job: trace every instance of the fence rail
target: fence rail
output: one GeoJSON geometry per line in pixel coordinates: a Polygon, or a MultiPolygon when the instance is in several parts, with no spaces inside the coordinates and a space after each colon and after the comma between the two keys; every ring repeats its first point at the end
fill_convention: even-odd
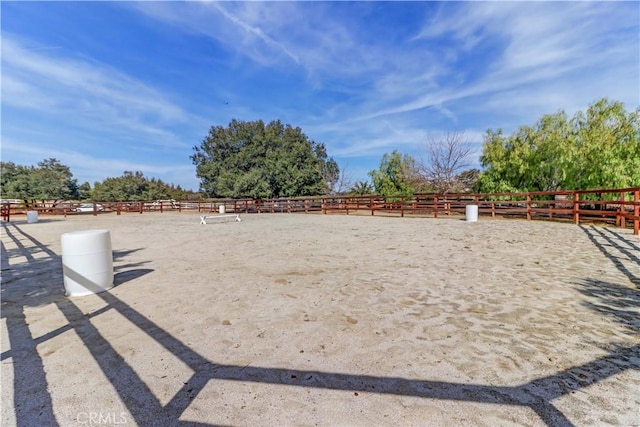
{"type": "Polygon", "coordinates": [[[72,215],[89,214],[96,215],[109,212],[118,214],[175,211],[180,212],[184,211],[203,213],[219,212],[236,213],[301,213],[393,215],[400,216],[430,216],[434,217],[464,214],[467,205],[478,205],[478,216],[522,217],[528,220],[539,219],[571,221],[576,224],[593,221],[610,223],[623,228],[632,227],[635,235],[640,233],[640,187],[633,188],[543,192],[499,193],[457,193],[441,194],[429,193],[406,196],[382,196],[378,195],[358,196],[327,196],[269,199],[216,199],[197,201],[141,201],[127,202],[59,203],[53,202],[31,203],[2,202],[2,220],[8,221],[15,215],[23,215],[33,210],[43,215],[72,215]]]}

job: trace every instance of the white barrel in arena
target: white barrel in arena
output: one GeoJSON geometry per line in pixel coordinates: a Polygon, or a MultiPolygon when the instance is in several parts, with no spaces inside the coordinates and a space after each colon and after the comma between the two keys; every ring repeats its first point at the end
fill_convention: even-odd
{"type": "Polygon", "coordinates": [[[32,211],[27,211],[27,223],[37,223],[38,221],[38,211],[36,210],[30,210],[32,211]]]}
{"type": "Polygon", "coordinates": [[[471,222],[476,222],[478,219],[478,205],[466,205],[466,209],[465,211],[466,217],[466,221],[471,222]]]}
{"type": "Polygon", "coordinates": [[[62,234],[61,241],[64,285],[67,296],[81,296],[103,292],[113,287],[114,276],[113,269],[113,260],[111,240],[109,230],[84,230],[62,234]]]}
{"type": "Polygon", "coordinates": [[[226,210],[226,209],[225,205],[220,205],[219,208],[219,214],[225,214],[226,210]]]}

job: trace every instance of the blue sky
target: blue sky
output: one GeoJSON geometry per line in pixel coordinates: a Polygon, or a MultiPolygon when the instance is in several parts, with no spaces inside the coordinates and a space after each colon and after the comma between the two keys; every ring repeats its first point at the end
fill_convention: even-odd
{"type": "Polygon", "coordinates": [[[476,164],[485,130],[501,128],[510,134],[520,125],[532,125],[542,114],[564,110],[570,115],[603,97],[623,102],[629,111],[640,106],[640,3],[634,2],[421,2],[13,2],[1,2],[2,62],[1,114],[2,160],[30,166],[53,156],[69,167],[80,183],[100,181],[131,170],[197,191],[199,183],[190,156],[214,125],[227,126],[231,119],[270,121],[276,119],[301,128],[310,139],[321,142],[353,181],[367,178],[367,172],[378,167],[382,155],[395,149],[418,157],[424,154],[427,140],[440,138],[447,132],[462,132],[473,146],[476,164]]]}

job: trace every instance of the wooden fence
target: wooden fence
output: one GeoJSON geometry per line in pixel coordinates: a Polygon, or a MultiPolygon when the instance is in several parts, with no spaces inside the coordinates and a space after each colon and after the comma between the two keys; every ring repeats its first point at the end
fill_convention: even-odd
{"type": "Polygon", "coordinates": [[[541,219],[573,222],[577,224],[584,222],[600,222],[614,224],[620,227],[633,227],[634,234],[638,235],[640,230],[640,186],[630,188],[569,191],[505,193],[457,193],[441,194],[429,193],[406,196],[332,196],[266,199],[216,199],[200,201],[108,202],[58,204],[54,202],[32,203],[2,203],[2,220],[9,221],[12,216],[23,214],[30,210],[35,210],[41,215],[58,215],[99,214],[110,212],[118,214],[175,211],[207,213],[224,211],[228,213],[297,213],[352,214],[411,216],[435,216],[464,215],[467,204],[478,205],[478,216],[520,217],[528,220],[541,219]]]}

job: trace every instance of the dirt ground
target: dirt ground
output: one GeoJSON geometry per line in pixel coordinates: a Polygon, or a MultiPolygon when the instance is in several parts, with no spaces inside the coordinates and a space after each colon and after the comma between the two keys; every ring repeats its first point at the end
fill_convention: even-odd
{"type": "Polygon", "coordinates": [[[35,426],[56,425],[171,425],[472,426],[605,426],[640,426],[640,240],[628,230],[537,221],[486,219],[471,224],[458,218],[411,218],[301,214],[241,215],[241,223],[222,217],[201,225],[197,214],[164,213],[40,218],[37,224],[19,220],[2,224],[1,425],[35,426]],[[83,297],[65,297],[60,240],[64,232],[107,228],[112,238],[115,288],[83,297]]]}

